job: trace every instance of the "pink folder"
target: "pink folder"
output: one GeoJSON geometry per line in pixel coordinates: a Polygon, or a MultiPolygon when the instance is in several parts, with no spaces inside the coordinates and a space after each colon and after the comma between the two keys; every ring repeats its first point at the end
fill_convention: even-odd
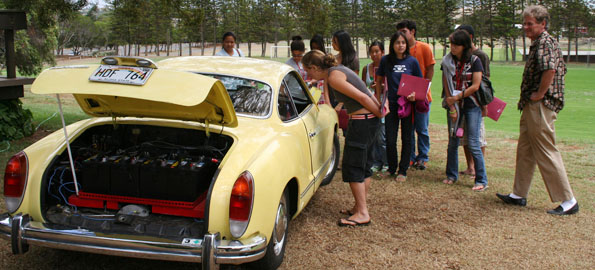
{"type": "Polygon", "coordinates": [[[493,101],[487,105],[487,116],[495,121],[499,121],[498,120],[507,104],[507,103],[496,97],[494,97],[493,101]]]}
{"type": "Polygon", "coordinates": [[[397,94],[401,96],[407,96],[413,92],[415,92],[415,99],[421,101],[425,100],[431,85],[431,82],[423,78],[410,75],[406,74],[402,74],[401,77],[397,94]]]}

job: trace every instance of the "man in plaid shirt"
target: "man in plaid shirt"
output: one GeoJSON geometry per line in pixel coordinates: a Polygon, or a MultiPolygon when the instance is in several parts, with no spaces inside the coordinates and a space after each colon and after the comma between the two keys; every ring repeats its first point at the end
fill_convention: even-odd
{"type": "Polygon", "coordinates": [[[523,75],[520,99],[518,107],[522,112],[520,123],[520,132],[518,141],[515,176],[513,192],[507,195],[499,194],[496,195],[506,203],[516,205],[525,206],[531,182],[536,165],[538,166],[552,202],[562,202],[557,208],[548,211],[549,214],[560,215],[568,215],[578,213],[579,207],[570,186],[561,155],[555,144],[555,132],[554,123],[557,118],[557,113],[564,107],[564,77],[567,72],[562,53],[556,40],[546,31],[549,20],[548,10],[542,6],[528,6],[523,13],[523,29],[532,42],[523,75]]]}

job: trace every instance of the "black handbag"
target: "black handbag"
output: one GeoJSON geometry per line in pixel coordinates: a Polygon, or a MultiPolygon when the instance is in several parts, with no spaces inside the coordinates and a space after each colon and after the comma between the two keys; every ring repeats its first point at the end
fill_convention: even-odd
{"type": "Polygon", "coordinates": [[[484,75],[482,75],[482,78],[480,86],[478,90],[477,92],[476,90],[475,96],[480,106],[484,106],[489,104],[490,103],[491,103],[494,98],[494,92],[491,81],[484,75]]]}

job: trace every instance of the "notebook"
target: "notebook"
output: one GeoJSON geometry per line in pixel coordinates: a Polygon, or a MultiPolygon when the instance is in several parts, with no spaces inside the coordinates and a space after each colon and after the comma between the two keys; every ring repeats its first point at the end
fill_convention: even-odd
{"type": "Polygon", "coordinates": [[[487,105],[487,116],[495,121],[499,121],[498,120],[507,104],[507,103],[496,97],[494,97],[493,101],[487,105]]]}
{"type": "Polygon", "coordinates": [[[407,74],[402,74],[401,77],[397,94],[401,96],[407,96],[413,92],[415,92],[415,99],[421,101],[425,100],[431,85],[431,82],[423,78],[414,76],[407,74]]]}

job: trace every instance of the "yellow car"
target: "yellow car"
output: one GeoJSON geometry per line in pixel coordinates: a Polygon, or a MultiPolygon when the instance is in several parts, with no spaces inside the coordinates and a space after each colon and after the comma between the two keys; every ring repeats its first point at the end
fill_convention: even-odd
{"type": "Polygon", "coordinates": [[[99,65],[58,67],[45,70],[35,81],[31,89],[34,94],[55,94],[60,105],[59,94],[72,94],[84,112],[93,117],[72,124],[40,140],[10,159],[5,170],[4,191],[8,212],[0,216],[0,237],[11,242],[13,254],[25,253],[30,245],[130,257],[202,263],[203,269],[214,269],[220,264],[250,264],[259,269],[276,269],[283,260],[289,220],[301,212],[320,186],[329,183],[337,168],[339,153],[336,113],[330,106],[317,106],[320,90],[308,88],[297,72],[285,64],[257,59],[222,57],[184,57],[168,59],[155,63],[148,59],[131,57],[105,57],[99,65]]]}

